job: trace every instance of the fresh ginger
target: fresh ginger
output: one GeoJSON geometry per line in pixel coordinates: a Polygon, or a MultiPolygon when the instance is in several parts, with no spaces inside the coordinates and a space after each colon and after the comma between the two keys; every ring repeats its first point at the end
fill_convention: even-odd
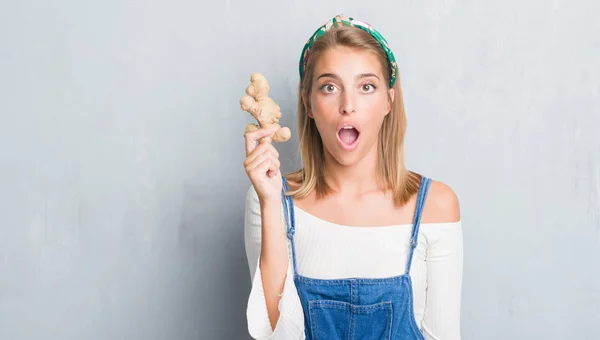
{"type": "Polygon", "coordinates": [[[270,88],[266,78],[260,73],[255,72],[251,74],[251,82],[247,87],[245,91],[247,94],[240,99],[240,105],[241,109],[250,113],[257,121],[258,125],[250,123],[247,127],[244,134],[263,128],[272,128],[276,132],[269,138],[274,142],[283,142],[289,140],[291,136],[291,130],[287,127],[281,127],[279,124],[279,119],[281,116],[280,108],[268,95],[270,88]]]}

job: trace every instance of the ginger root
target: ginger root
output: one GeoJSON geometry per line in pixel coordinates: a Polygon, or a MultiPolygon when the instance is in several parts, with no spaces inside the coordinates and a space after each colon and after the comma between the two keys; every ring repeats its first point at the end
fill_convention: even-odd
{"type": "MultiPolygon", "coordinates": [[[[260,73],[255,72],[251,74],[250,82],[245,91],[246,95],[240,99],[240,106],[242,110],[250,113],[257,121],[258,125],[250,123],[245,130],[244,136],[248,133],[263,128],[268,128],[272,127],[276,131],[270,138],[274,142],[283,142],[289,140],[291,136],[291,132],[289,128],[279,126],[279,120],[281,113],[280,108],[268,95],[270,88],[266,78],[260,73]]],[[[261,141],[269,138],[264,136],[261,141]]]]}

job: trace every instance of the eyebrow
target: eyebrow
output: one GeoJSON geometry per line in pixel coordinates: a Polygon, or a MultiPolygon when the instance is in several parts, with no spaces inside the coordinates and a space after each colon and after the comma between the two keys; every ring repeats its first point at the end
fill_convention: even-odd
{"type": "MultiPolygon", "coordinates": [[[[379,81],[379,77],[376,74],[372,73],[365,73],[361,74],[356,77],[357,79],[361,79],[369,77],[374,77],[378,79],[379,81]]],[[[333,78],[337,80],[340,80],[340,77],[335,74],[331,73],[323,73],[325,74],[321,74],[317,79],[317,80],[324,77],[328,77],[333,78]]]]}

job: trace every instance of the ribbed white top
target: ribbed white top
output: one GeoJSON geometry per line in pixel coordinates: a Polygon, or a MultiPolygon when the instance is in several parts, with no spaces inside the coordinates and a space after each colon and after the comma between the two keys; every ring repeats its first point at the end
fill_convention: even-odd
{"type": "MultiPolygon", "coordinates": [[[[360,227],[339,225],[318,218],[295,206],[296,229],[294,238],[298,273],[303,276],[322,279],[347,278],[351,277],[378,278],[394,276],[403,274],[407,263],[412,224],[370,227],[360,227]]],[[[451,223],[422,223],[419,230],[418,244],[414,251],[410,274],[413,286],[415,319],[427,340],[460,340],[460,318],[463,252],[462,226],[460,221],[451,223]]],[[[246,198],[245,221],[245,246],[252,282],[247,308],[248,331],[254,339],[304,339],[304,318],[300,301],[294,284],[290,242],[288,241],[289,264],[283,294],[279,304],[280,316],[274,332],[270,326],[262,284],[259,263],[261,244],[261,221],[259,200],[254,187],[250,186],[246,198]]]]}

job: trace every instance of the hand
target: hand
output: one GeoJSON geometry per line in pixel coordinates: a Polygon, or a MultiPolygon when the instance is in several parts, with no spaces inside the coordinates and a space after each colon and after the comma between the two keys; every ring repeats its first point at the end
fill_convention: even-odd
{"type": "Polygon", "coordinates": [[[245,135],[246,153],[246,158],[243,164],[247,174],[251,181],[256,191],[261,202],[268,201],[281,200],[282,180],[280,168],[279,154],[271,142],[271,136],[277,131],[278,127],[268,127],[249,132],[245,135]]]}

